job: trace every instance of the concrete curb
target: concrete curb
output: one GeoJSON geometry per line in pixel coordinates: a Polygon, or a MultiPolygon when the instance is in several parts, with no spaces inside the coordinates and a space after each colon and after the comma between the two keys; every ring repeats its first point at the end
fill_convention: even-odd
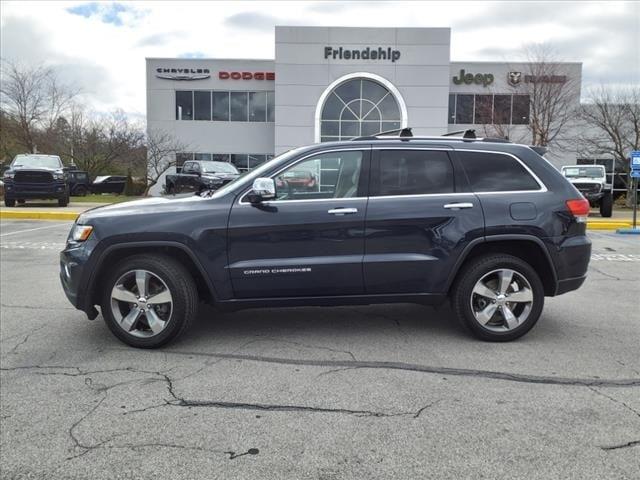
{"type": "MultiPolygon", "coordinates": [[[[55,212],[33,211],[26,211],[22,210],[16,211],[0,210],[0,219],[21,219],[44,220],[75,220],[82,212],[55,212]]],[[[595,220],[593,221],[587,221],[587,228],[591,230],[613,230],[631,228],[633,222],[629,221],[605,220],[595,220]]]]}
{"type": "Polygon", "coordinates": [[[43,220],[74,220],[82,213],[78,212],[55,212],[33,211],[12,211],[0,210],[0,219],[20,219],[43,220]]]}

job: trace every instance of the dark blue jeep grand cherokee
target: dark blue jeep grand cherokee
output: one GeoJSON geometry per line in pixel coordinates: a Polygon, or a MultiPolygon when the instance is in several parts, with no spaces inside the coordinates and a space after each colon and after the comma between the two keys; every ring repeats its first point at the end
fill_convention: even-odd
{"type": "Polygon", "coordinates": [[[534,326],[542,311],[545,296],[554,296],[579,288],[585,279],[592,246],[585,233],[589,204],[557,170],[530,147],[488,139],[444,137],[418,138],[405,129],[400,136],[379,135],[342,142],[315,145],[291,150],[216,191],[187,197],[155,198],[97,208],[80,215],[61,254],[61,281],[70,302],[93,319],[98,305],[109,328],[121,340],[135,347],[158,347],[175,338],[187,328],[196,315],[199,300],[230,308],[406,302],[437,304],[449,298],[457,316],[475,336],[485,340],[504,341],[520,337],[534,326]],[[303,176],[316,179],[314,188],[287,180],[303,176]]]}

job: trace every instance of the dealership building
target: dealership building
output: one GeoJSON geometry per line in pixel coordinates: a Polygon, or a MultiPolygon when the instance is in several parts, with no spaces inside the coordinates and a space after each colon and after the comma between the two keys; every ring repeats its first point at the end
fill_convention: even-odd
{"type": "MultiPolygon", "coordinates": [[[[149,132],[159,130],[170,133],[185,149],[175,157],[178,166],[190,159],[230,161],[241,171],[251,169],[275,155],[298,146],[319,142],[342,140],[407,126],[412,127],[414,135],[436,135],[474,127],[479,136],[494,136],[491,125],[498,123],[511,139],[525,138],[530,117],[530,84],[573,82],[576,107],[580,103],[581,63],[558,63],[558,75],[539,77],[529,74],[532,68],[527,64],[503,62],[453,62],[450,58],[450,28],[373,28],[276,26],[275,31],[275,60],[152,58],[146,59],[147,123],[149,132]]],[[[576,153],[564,151],[558,156],[552,150],[547,157],[557,165],[576,162],[576,153]]]]}

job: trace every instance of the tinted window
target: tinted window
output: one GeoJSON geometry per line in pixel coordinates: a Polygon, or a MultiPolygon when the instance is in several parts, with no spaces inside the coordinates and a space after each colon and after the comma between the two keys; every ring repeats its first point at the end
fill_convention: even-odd
{"type": "Polygon", "coordinates": [[[213,92],[213,121],[229,121],[229,92],[213,92]]]}
{"type": "Polygon", "coordinates": [[[475,95],[475,124],[492,124],[493,99],[493,95],[475,95]]]}
{"type": "Polygon", "coordinates": [[[494,95],[494,114],[493,123],[498,125],[509,124],[511,117],[511,95],[494,95]]]}
{"type": "Polygon", "coordinates": [[[230,92],[230,121],[248,121],[248,105],[247,98],[248,96],[247,92],[230,92]]]}
{"type": "Polygon", "coordinates": [[[323,153],[293,165],[275,178],[277,199],[282,200],[316,199],[349,198],[357,196],[363,153],[359,151],[349,151],[345,152],[337,152],[323,153]]]}
{"type": "Polygon", "coordinates": [[[249,92],[249,121],[256,122],[266,122],[266,92],[249,92]]]}
{"type": "Polygon", "coordinates": [[[176,91],[176,120],[193,120],[193,91],[176,91]]]}
{"type": "Polygon", "coordinates": [[[448,109],[448,123],[450,124],[454,124],[455,122],[455,111],[456,95],[454,94],[450,94],[449,96],[448,109]]]}
{"type": "Polygon", "coordinates": [[[473,191],[478,192],[505,191],[537,190],[541,188],[536,181],[517,160],[508,155],[485,152],[474,152],[458,151],[457,153],[463,164],[473,191]]]}
{"type": "Polygon", "coordinates": [[[267,93],[267,121],[270,122],[274,122],[275,120],[275,92],[271,91],[267,93]]]}
{"type": "Polygon", "coordinates": [[[450,193],[454,192],[454,176],[451,162],[446,152],[439,151],[399,150],[380,151],[380,165],[378,195],[404,195],[450,193]]]}
{"type": "Polygon", "coordinates": [[[194,153],[194,160],[204,161],[208,161],[211,160],[211,154],[207,153],[194,153]]]}
{"type": "Polygon", "coordinates": [[[457,95],[456,114],[456,124],[473,124],[473,111],[474,95],[457,95]]]}
{"type": "Polygon", "coordinates": [[[513,95],[513,109],[512,124],[529,124],[530,100],[529,95],[513,95]]]}
{"type": "Polygon", "coordinates": [[[194,105],[195,111],[194,116],[195,120],[211,120],[211,91],[194,91],[194,105]]]}
{"type": "Polygon", "coordinates": [[[194,154],[190,153],[186,153],[182,152],[184,153],[177,153],[176,156],[176,166],[178,167],[182,167],[185,162],[192,159],[194,154]]]}

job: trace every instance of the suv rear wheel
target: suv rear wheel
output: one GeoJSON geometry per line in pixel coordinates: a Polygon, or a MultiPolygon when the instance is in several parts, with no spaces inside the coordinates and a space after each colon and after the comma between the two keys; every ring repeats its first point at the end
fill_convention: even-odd
{"type": "Polygon", "coordinates": [[[197,288],[191,275],[181,264],[172,258],[162,255],[139,255],[123,259],[108,275],[101,305],[101,310],[107,325],[114,335],[126,344],[140,348],[153,348],[161,346],[173,340],[186,330],[196,316],[198,303],[197,288]]]}
{"type": "Polygon", "coordinates": [[[508,341],[518,338],[528,332],[538,322],[544,303],[544,290],[540,278],[530,265],[517,257],[505,254],[478,257],[466,265],[460,274],[453,291],[452,304],[458,318],[478,338],[490,341],[508,341]]]}

